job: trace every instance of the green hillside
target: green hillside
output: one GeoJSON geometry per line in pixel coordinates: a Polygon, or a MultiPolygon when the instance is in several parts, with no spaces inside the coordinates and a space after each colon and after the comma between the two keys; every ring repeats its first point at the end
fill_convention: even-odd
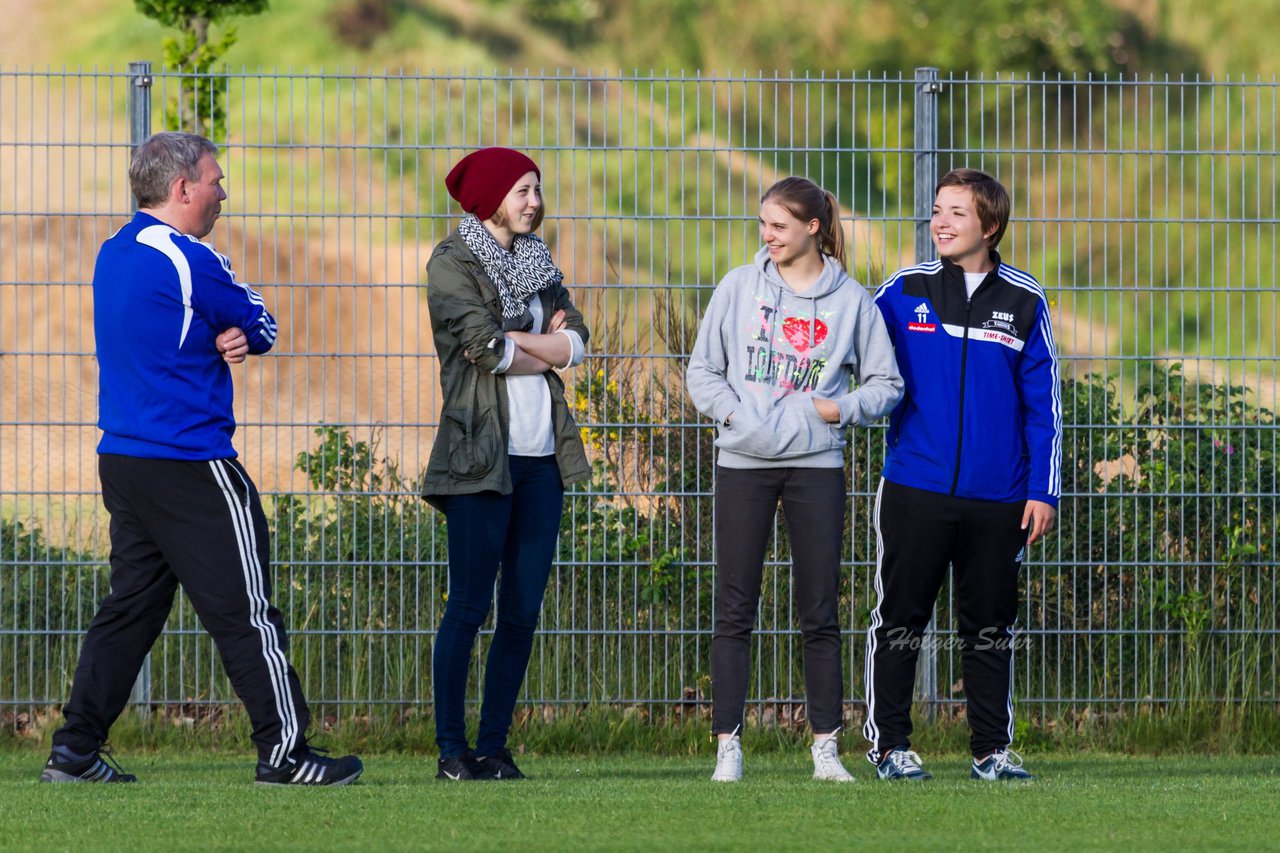
{"type": "MultiPolygon", "coordinates": [[[[639,69],[897,71],[927,64],[958,72],[1018,71],[1075,74],[1190,74],[1270,77],[1280,72],[1280,52],[1275,51],[1273,34],[1280,30],[1280,2],[1229,0],[1206,4],[1183,0],[973,0],[955,15],[953,3],[936,0],[780,0],[753,3],[742,0],[272,0],[267,14],[239,20],[239,41],[227,58],[231,67],[416,69],[569,68],[639,69]]],[[[29,24],[52,37],[43,58],[50,65],[118,66],[134,58],[159,60],[163,28],[138,14],[129,0],[68,0],[55,4],[37,4],[29,24]]],[[[10,58],[37,61],[17,46],[10,58]]]]}

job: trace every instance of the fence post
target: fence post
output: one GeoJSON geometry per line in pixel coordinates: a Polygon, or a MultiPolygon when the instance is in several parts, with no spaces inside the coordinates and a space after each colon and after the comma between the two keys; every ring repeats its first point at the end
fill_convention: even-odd
{"type": "MultiPolygon", "coordinates": [[[[937,179],[938,143],[938,101],[942,86],[938,79],[938,69],[933,67],[917,67],[915,72],[914,155],[913,179],[914,183],[915,261],[919,263],[936,259],[936,252],[930,234],[929,228],[934,198],[933,193],[937,179]]],[[[939,696],[937,682],[937,654],[935,627],[936,617],[932,617],[926,629],[918,659],[917,692],[925,716],[932,716],[936,709],[939,696]]]]}
{"type": "MultiPolygon", "coordinates": [[[[151,135],[151,99],[153,78],[150,61],[136,61],[128,63],[128,76],[129,84],[127,102],[129,116],[131,160],[133,151],[151,135]]],[[[130,702],[135,705],[138,715],[143,718],[149,717],[152,694],[151,657],[149,652],[144,659],[130,696],[130,702]]],[[[132,212],[137,210],[137,200],[130,190],[129,208],[132,212]]]]}
{"type": "MultiPolygon", "coordinates": [[[[136,61],[128,63],[128,74],[129,84],[127,100],[127,108],[129,115],[131,158],[133,150],[150,136],[152,119],[151,100],[153,80],[150,61],[136,61]]],[[[136,200],[130,191],[129,209],[134,212],[137,208],[136,200]]]]}
{"type": "Polygon", "coordinates": [[[929,230],[933,201],[933,192],[937,180],[938,146],[938,101],[942,86],[938,79],[938,68],[920,67],[915,69],[914,168],[915,260],[919,263],[937,259],[929,230]]]}

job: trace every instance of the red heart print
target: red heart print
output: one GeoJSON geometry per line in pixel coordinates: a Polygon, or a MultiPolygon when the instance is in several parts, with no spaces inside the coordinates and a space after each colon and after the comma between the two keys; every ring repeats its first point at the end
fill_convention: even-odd
{"type": "MultiPolygon", "coordinates": [[[[783,321],[783,332],[785,337],[795,350],[800,353],[806,352],[811,347],[809,322],[805,318],[797,317],[789,317],[783,321]]],[[[815,318],[813,327],[812,346],[820,346],[827,336],[827,326],[822,320],[815,318]]]]}

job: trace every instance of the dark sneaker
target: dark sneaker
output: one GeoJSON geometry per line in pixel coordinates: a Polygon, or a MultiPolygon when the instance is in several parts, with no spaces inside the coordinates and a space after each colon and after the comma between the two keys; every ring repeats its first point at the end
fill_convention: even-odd
{"type": "Polygon", "coordinates": [[[470,781],[485,780],[489,778],[469,751],[461,756],[439,759],[436,778],[441,780],[464,781],[470,781]]]}
{"type": "Polygon", "coordinates": [[[868,760],[875,764],[878,778],[884,780],[924,781],[932,779],[931,775],[922,768],[919,757],[915,752],[898,746],[882,757],[878,756],[874,750],[868,753],[868,760]]]}
{"type": "Polygon", "coordinates": [[[345,785],[355,781],[363,771],[362,761],[354,755],[333,758],[323,755],[323,751],[308,746],[297,750],[289,757],[289,763],[280,767],[274,767],[262,761],[258,763],[255,782],[261,785],[303,785],[336,786],[345,785]]]}
{"type": "Polygon", "coordinates": [[[527,778],[514,763],[511,752],[507,748],[503,748],[490,755],[477,756],[476,761],[484,778],[491,780],[517,780],[527,778]]]}
{"type": "Polygon", "coordinates": [[[118,763],[111,757],[110,750],[104,746],[97,751],[77,761],[62,748],[56,748],[51,754],[41,775],[40,781],[46,783],[67,783],[94,782],[117,783],[137,783],[137,776],[125,773],[118,763]]]}
{"type": "Polygon", "coordinates": [[[1005,749],[996,751],[981,761],[975,758],[972,765],[971,778],[989,781],[1033,781],[1035,777],[1023,768],[1021,756],[1011,750],[1005,749]]]}

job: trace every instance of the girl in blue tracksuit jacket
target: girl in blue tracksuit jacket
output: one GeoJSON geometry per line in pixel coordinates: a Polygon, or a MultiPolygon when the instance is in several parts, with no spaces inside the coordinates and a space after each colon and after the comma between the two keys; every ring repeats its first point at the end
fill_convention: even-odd
{"type": "Polygon", "coordinates": [[[1059,497],[1062,429],[1058,367],[1047,299],[1036,279],[1002,262],[995,249],[1007,225],[1010,203],[1005,188],[985,173],[961,168],[948,174],[938,185],[930,232],[941,259],[898,271],[875,294],[905,383],[905,396],[891,414],[886,461],[875,509],[878,554],[875,584],[878,600],[869,629],[866,670],[867,712],[864,734],[873,745],[868,755],[882,779],[929,779],[910,747],[910,708],[918,653],[948,566],[953,567],[974,779],[1028,778],[1019,758],[1008,750],[1014,731],[1011,689],[1018,574],[1026,547],[1052,527],[1059,497]]]}

